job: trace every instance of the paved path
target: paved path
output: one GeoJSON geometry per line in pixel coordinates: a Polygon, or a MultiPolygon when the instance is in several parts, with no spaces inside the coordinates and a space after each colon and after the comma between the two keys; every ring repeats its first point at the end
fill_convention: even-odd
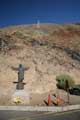
{"type": "Polygon", "coordinates": [[[55,114],[51,112],[32,112],[18,111],[6,111],[2,110],[4,111],[0,110],[0,120],[79,120],[80,118],[80,111],[79,110],[77,111],[72,111],[60,113],[55,113],[55,114]]]}

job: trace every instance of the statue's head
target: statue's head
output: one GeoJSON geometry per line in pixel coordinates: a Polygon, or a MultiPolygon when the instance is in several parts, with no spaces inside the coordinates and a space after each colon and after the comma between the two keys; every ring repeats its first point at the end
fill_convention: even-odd
{"type": "Polygon", "coordinates": [[[19,64],[19,68],[22,68],[22,64],[19,64]]]}

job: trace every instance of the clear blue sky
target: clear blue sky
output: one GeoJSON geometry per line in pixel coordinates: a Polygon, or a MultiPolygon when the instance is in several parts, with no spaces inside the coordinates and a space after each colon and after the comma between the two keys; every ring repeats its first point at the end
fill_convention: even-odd
{"type": "Polygon", "coordinates": [[[37,20],[40,20],[41,23],[62,23],[79,22],[80,20],[80,0],[0,0],[0,27],[7,26],[9,26],[19,24],[29,24],[36,23],[37,20]]]}

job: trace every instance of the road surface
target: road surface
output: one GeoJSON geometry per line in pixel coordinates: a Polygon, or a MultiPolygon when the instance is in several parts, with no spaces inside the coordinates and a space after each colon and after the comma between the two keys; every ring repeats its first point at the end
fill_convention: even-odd
{"type": "Polygon", "coordinates": [[[51,112],[27,112],[21,111],[23,112],[19,111],[2,111],[1,109],[0,114],[0,120],[80,120],[80,111],[79,110],[77,111],[72,111],[61,113],[55,113],[55,114],[51,112]]]}

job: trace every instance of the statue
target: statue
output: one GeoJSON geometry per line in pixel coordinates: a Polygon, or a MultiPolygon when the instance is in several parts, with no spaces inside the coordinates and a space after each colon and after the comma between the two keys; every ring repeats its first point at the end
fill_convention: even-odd
{"type": "Polygon", "coordinates": [[[16,89],[20,90],[23,89],[24,89],[24,87],[25,83],[23,83],[24,77],[24,71],[28,70],[30,68],[26,67],[25,68],[22,64],[18,64],[20,65],[16,68],[14,67],[11,68],[14,70],[18,71],[18,82],[13,82],[16,83],[17,83],[16,89]]]}

